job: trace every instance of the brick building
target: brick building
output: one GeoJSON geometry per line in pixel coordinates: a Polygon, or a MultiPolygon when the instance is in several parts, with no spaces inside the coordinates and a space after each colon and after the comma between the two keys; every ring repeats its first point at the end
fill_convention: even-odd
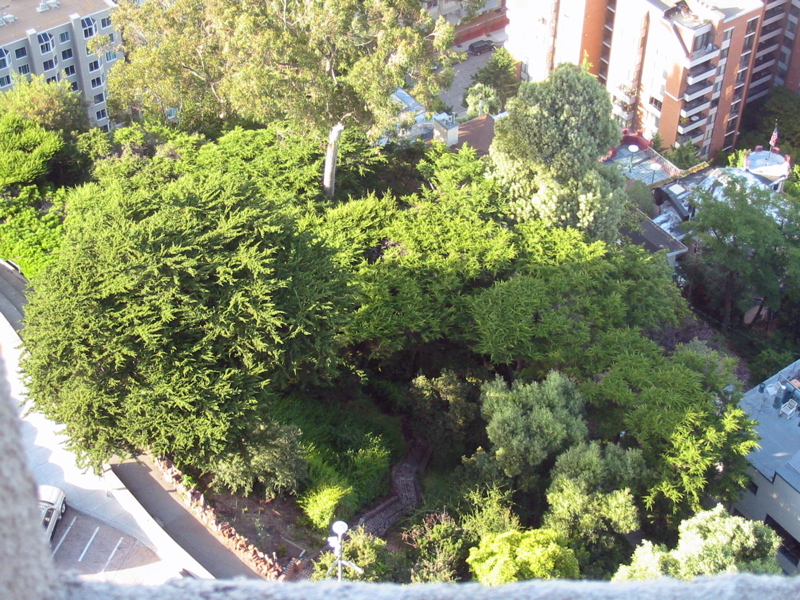
{"type": "Polygon", "coordinates": [[[606,86],[614,103],[614,114],[622,127],[643,130],[648,139],[658,130],[667,145],[693,142],[706,158],[719,149],[727,150],[735,145],[744,105],[765,95],[772,86],[784,85],[796,91],[800,85],[800,51],[795,52],[800,0],[545,0],[535,3],[524,0],[508,0],[508,49],[522,64],[523,77],[536,81],[546,78],[555,66],[563,62],[579,63],[586,57],[591,69],[606,86]]]}

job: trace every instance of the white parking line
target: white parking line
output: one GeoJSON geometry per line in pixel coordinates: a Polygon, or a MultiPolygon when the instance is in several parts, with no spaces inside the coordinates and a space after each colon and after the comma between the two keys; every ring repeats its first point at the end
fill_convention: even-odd
{"type": "Polygon", "coordinates": [[[100,573],[104,573],[118,549],[123,540],[121,537],[115,546],[112,552],[109,556],[103,568],[100,572],[100,573]]]}
{"type": "Polygon", "coordinates": [[[85,555],[88,549],[93,541],[99,530],[99,527],[96,527],[96,529],[87,543],[83,551],[78,559],[78,562],[81,562],[85,555]]]}
{"type": "Polygon", "coordinates": [[[77,517],[73,517],[73,518],[69,525],[65,531],[62,535],[52,554],[55,555],[58,550],[77,519],[77,517]]]}

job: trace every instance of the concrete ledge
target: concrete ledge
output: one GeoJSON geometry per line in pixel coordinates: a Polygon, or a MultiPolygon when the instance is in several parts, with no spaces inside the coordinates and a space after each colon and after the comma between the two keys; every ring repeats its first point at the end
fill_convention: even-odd
{"type": "Polygon", "coordinates": [[[725,575],[688,582],[665,579],[649,581],[612,583],[598,582],[535,581],[490,588],[475,584],[462,584],[452,585],[436,584],[403,586],[387,584],[338,584],[334,582],[300,583],[295,584],[240,581],[231,582],[182,580],[155,587],[127,587],[67,580],[65,599],[72,600],[546,600],[793,600],[800,598],[800,579],[796,578],[743,575],[725,575]]]}

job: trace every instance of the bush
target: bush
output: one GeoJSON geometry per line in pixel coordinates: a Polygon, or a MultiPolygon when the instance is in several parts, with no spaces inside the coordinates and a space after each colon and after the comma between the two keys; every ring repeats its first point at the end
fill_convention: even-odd
{"type": "MultiPolygon", "coordinates": [[[[390,577],[392,560],[385,541],[366,532],[362,527],[347,532],[343,539],[343,559],[351,562],[364,570],[361,574],[348,567],[343,567],[343,579],[358,581],[374,582],[387,581],[390,577]]],[[[336,577],[335,570],[336,558],[331,550],[323,553],[315,564],[315,571],[311,579],[318,580],[336,577]]]]}
{"type": "Polygon", "coordinates": [[[352,488],[336,484],[320,484],[303,494],[299,502],[301,507],[313,526],[324,531],[335,519],[345,517],[337,512],[341,507],[342,500],[352,493],[352,488]]]}

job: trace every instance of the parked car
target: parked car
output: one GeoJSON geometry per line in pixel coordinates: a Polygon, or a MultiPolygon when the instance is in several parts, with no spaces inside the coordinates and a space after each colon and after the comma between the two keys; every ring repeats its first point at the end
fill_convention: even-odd
{"type": "Polygon", "coordinates": [[[53,534],[57,523],[63,515],[66,509],[66,496],[64,491],[58,487],[47,485],[39,485],[38,490],[39,503],[42,519],[42,524],[46,533],[47,539],[52,539],[53,534]]]}
{"type": "Polygon", "coordinates": [[[490,40],[480,40],[470,44],[468,47],[468,54],[473,55],[478,55],[493,50],[495,47],[495,43],[490,40]]]}

